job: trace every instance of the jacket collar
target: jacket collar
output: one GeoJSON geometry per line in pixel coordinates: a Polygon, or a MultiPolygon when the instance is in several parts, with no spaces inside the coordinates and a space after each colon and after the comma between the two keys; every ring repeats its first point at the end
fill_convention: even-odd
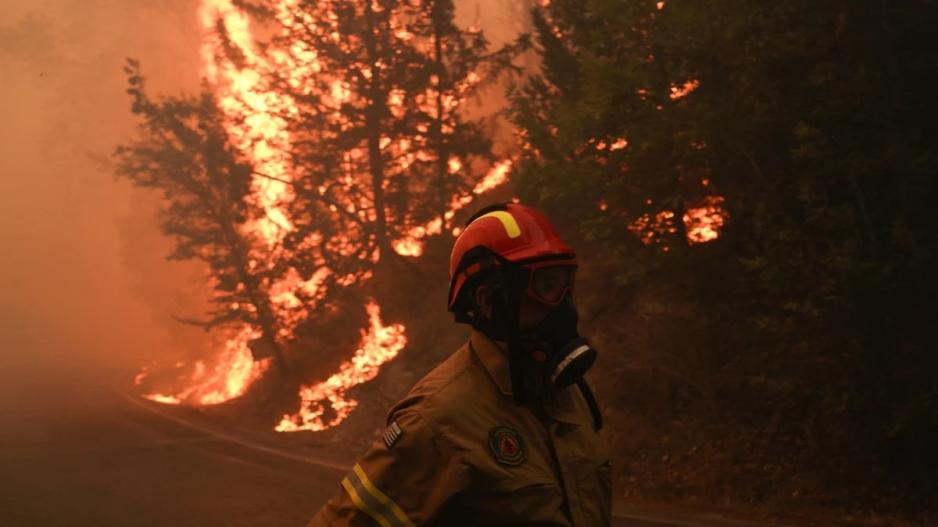
{"type": "MultiPolygon", "coordinates": [[[[471,349],[502,394],[512,396],[512,388],[509,363],[506,350],[501,349],[504,344],[497,343],[481,332],[473,329],[470,335],[469,345],[471,349]]],[[[556,392],[549,402],[544,403],[544,408],[549,417],[556,421],[571,424],[581,424],[582,419],[576,407],[575,400],[576,395],[574,391],[578,388],[572,386],[556,392]]]]}
{"type": "Polygon", "coordinates": [[[474,353],[495,384],[504,395],[512,395],[510,369],[507,355],[507,351],[500,348],[498,344],[482,333],[474,329],[471,332],[469,342],[471,349],[474,353]]]}

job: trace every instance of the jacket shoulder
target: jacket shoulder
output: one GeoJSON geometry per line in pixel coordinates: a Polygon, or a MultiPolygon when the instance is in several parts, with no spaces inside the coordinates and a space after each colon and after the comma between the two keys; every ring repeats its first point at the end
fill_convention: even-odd
{"type": "Polygon", "coordinates": [[[389,423],[397,413],[411,411],[419,413],[428,425],[444,424],[453,419],[457,419],[500,395],[496,387],[467,344],[462,346],[415,384],[404,398],[393,407],[389,414],[389,423]]]}

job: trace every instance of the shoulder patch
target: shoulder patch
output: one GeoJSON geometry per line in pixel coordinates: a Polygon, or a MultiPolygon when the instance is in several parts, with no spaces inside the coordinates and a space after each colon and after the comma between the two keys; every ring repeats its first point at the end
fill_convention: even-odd
{"type": "Polygon", "coordinates": [[[402,436],[403,432],[399,425],[398,425],[396,421],[392,421],[390,425],[386,429],[383,435],[383,437],[386,447],[390,450],[393,446],[400,438],[402,436]]]}
{"type": "Polygon", "coordinates": [[[526,447],[523,438],[518,430],[510,426],[504,425],[500,425],[490,429],[488,440],[490,449],[497,462],[503,465],[510,466],[518,466],[522,464],[526,461],[526,447]]]}

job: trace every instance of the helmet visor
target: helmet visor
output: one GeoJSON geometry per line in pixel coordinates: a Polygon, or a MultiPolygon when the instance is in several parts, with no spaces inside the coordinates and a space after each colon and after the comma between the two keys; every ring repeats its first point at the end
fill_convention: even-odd
{"type": "Polygon", "coordinates": [[[565,265],[561,266],[540,267],[533,270],[528,289],[528,293],[537,300],[543,303],[552,305],[560,302],[568,292],[573,290],[576,272],[576,266],[565,265]]]}

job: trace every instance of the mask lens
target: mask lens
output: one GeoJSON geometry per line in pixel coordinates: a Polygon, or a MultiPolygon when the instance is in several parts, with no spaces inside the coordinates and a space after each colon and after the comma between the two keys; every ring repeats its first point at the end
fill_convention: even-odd
{"type": "Polygon", "coordinates": [[[563,297],[567,290],[572,290],[576,271],[576,267],[564,266],[562,267],[548,267],[537,269],[534,271],[531,281],[531,293],[538,299],[544,302],[552,304],[560,301],[563,297]]]}

